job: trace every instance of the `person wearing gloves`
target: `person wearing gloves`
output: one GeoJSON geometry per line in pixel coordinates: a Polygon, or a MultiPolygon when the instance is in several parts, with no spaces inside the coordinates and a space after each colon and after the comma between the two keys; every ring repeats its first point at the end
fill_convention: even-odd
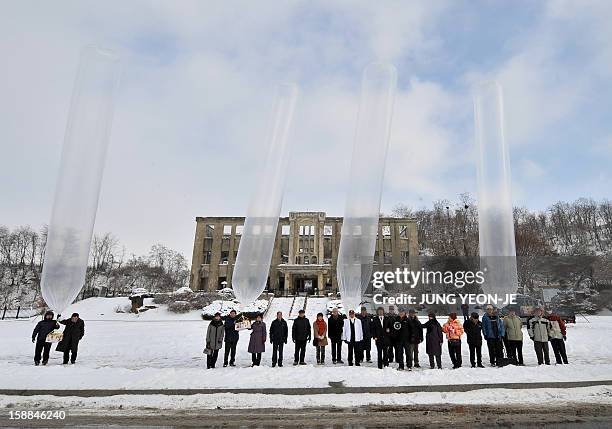
{"type": "Polygon", "coordinates": [[[305,312],[302,308],[298,313],[298,317],[293,321],[292,332],[292,339],[295,344],[294,361],[293,365],[306,365],[305,361],[306,344],[311,340],[311,326],[309,321],[305,316],[305,312]]]}
{"type": "Polygon", "coordinates": [[[548,319],[543,316],[543,310],[540,308],[535,308],[533,317],[528,322],[528,335],[534,343],[534,347],[539,365],[545,364],[550,365],[548,341],[549,341],[550,327],[550,323],[548,319]]]}
{"type": "Polygon", "coordinates": [[[461,344],[461,337],[464,332],[463,327],[457,319],[457,313],[450,313],[448,321],[444,325],[442,329],[447,336],[448,348],[450,357],[453,364],[453,370],[462,367],[461,344]]]}
{"type": "Polygon", "coordinates": [[[213,320],[210,322],[207,330],[206,341],[207,361],[207,369],[215,368],[216,363],[219,351],[223,345],[224,334],[225,330],[223,322],[221,319],[221,315],[218,311],[214,316],[213,320]]]}
{"type": "Polygon", "coordinates": [[[353,357],[356,366],[360,366],[362,360],[360,344],[363,339],[363,334],[361,321],[355,317],[355,313],[354,310],[350,310],[348,319],[344,320],[342,339],[348,344],[348,362],[349,366],[353,366],[353,357]]]}
{"type": "Polygon", "coordinates": [[[261,356],[264,351],[265,353],[265,347],[267,331],[265,322],[263,322],[261,314],[257,314],[255,322],[251,326],[251,331],[249,343],[248,347],[248,351],[252,356],[252,367],[260,365],[261,361],[261,356]]]}
{"type": "Polygon", "coordinates": [[[522,352],[523,342],[522,321],[520,317],[516,315],[515,309],[511,307],[509,310],[509,314],[505,317],[503,321],[506,333],[508,348],[507,353],[509,358],[514,365],[524,366],[522,352]]]}
{"type": "Polygon", "coordinates": [[[288,327],[287,322],[283,319],[282,312],[278,311],[276,319],[271,324],[269,333],[270,341],[273,347],[272,362],[272,367],[276,367],[277,362],[279,367],[282,367],[283,357],[283,346],[287,343],[288,333],[288,327]]]}
{"type": "Polygon", "coordinates": [[[324,319],[323,313],[318,313],[317,318],[313,324],[313,338],[314,336],[313,344],[316,348],[317,365],[324,365],[325,357],[325,347],[328,343],[327,336],[327,325],[324,319]]]}
{"type": "Polygon", "coordinates": [[[434,313],[432,312],[428,314],[429,320],[421,326],[426,330],[426,352],[429,356],[430,368],[434,370],[434,358],[438,369],[442,369],[441,362],[443,335],[442,328],[434,313]]]}
{"type": "Polygon", "coordinates": [[[78,313],[73,313],[70,319],[62,320],[60,323],[66,326],[65,327],[63,334],[62,342],[64,346],[63,357],[63,364],[66,365],[70,359],[70,364],[75,364],[77,356],[79,342],[83,337],[85,332],[84,321],[80,318],[78,313]]]}
{"type": "Polygon", "coordinates": [[[491,366],[498,366],[503,356],[503,338],[505,335],[505,330],[504,323],[496,312],[492,305],[487,305],[485,313],[482,318],[482,331],[487,344],[491,366]]]}
{"type": "Polygon", "coordinates": [[[42,354],[42,364],[45,365],[48,363],[50,351],[52,343],[46,341],[47,335],[60,327],[57,321],[54,320],[54,312],[49,310],[45,314],[43,320],[38,322],[33,331],[32,336],[32,343],[36,343],[35,348],[34,362],[37,367],[41,361],[41,352],[42,354]]]}
{"type": "Polygon", "coordinates": [[[548,317],[550,324],[550,342],[552,346],[557,364],[568,364],[568,362],[565,345],[566,338],[566,327],[565,322],[561,319],[559,315],[551,313],[548,317]]]}

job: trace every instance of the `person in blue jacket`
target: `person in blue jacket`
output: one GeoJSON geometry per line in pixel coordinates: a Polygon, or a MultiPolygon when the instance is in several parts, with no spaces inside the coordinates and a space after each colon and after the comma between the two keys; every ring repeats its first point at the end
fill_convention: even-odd
{"type": "Polygon", "coordinates": [[[500,361],[503,357],[503,338],[505,334],[505,327],[501,318],[491,304],[486,307],[486,312],[482,318],[482,331],[487,343],[487,344],[491,366],[502,366],[500,361]]]}

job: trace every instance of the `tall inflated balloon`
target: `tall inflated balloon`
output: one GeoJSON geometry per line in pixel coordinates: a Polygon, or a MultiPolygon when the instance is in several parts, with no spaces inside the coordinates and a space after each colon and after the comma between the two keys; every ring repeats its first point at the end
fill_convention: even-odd
{"type": "Polygon", "coordinates": [[[92,235],[109,138],[114,100],[117,91],[119,72],[119,58],[113,52],[88,45],[81,50],[78,69],[67,124],[46,247],[41,284],[42,295],[48,306],[58,312],[62,312],[76,298],[84,283],[92,235]]]}
{"type": "Polygon", "coordinates": [[[475,135],[477,150],[478,204],[479,228],[479,245],[481,264],[481,270],[485,272],[485,282],[482,290],[487,293],[515,293],[518,285],[512,200],[511,195],[510,166],[509,149],[505,140],[503,98],[502,87],[496,82],[487,82],[477,86],[474,93],[475,135]]]}
{"type": "Polygon", "coordinates": [[[239,247],[232,282],[232,287],[238,301],[243,305],[248,305],[255,301],[266,287],[281,208],[291,143],[289,137],[294,110],[298,94],[298,87],[294,84],[282,84],[277,87],[270,132],[263,167],[257,180],[256,187],[250,201],[239,247]]]}
{"type": "Polygon", "coordinates": [[[362,77],[361,98],[352,157],[348,192],[346,202],[337,262],[337,277],[342,300],[346,310],[357,309],[361,301],[362,294],[368,286],[371,277],[380,212],[380,205],[394,99],[397,82],[397,71],[392,64],[373,63],[366,67],[362,77]]]}

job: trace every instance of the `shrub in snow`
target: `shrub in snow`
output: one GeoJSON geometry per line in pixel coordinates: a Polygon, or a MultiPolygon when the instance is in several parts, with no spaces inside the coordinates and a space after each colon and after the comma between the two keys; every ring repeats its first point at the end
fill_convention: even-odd
{"type": "Polygon", "coordinates": [[[218,289],[217,293],[222,299],[231,300],[235,299],[235,295],[233,289],[231,288],[224,288],[219,290],[218,289]]]}
{"type": "Polygon", "coordinates": [[[134,297],[146,295],[149,295],[149,292],[144,288],[136,288],[134,289],[133,289],[131,294],[130,297],[134,297]]]}
{"type": "Polygon", "coordinates": [[[193,292],[189,287],[185,286],[183,287],[182,287],[173,292],[173,294],[193,294],[193,292]]]}
{"type": "Polygon", "coordinates": [[[236,300],[216,300],[211,303],[202,309],[202,317],[205,319],[212,319],[215,313],[219,312],[222,317],[226,317],[233,308],[238,314],[243,314],[249,318],[254,318],[256,314],[260,313],[263,314],[267,309],[269,305],[269,300],[257,300],[253,303],[247,306],[242,307],[236,300]]]}
{"type": "Polygon", "coordinates": [[[177,301],[170,303],[168,306],[168,311],[175,313],[185,313],[191,310],[191,306],[189,302],[185,301],[177,301]]]}
{"type": "Polygon", "coordinates": [[[162,293],[160,293],[155,295],[153,299],[153,303],[158,304],[167,304],[174,301],[172,297],[168,294],[162,293]]]}
{"type": "Polygon", "coordinates": [[[341,300],[330,300],[327,305],[327,313],[330,314],[334,308],[337,308],[339,314],[344,315],[345,311],[341,300]]]}

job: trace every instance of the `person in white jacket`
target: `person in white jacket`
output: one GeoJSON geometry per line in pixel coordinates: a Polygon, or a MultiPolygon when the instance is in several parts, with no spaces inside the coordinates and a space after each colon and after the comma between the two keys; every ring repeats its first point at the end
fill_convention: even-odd
{"type": "Polygon", "coordinates": [[[362,360],[362,353],[361,346],[363,339],[363,333],[361,321],[357,318],[356,318],[354,310],[350,310],[348,319],[344,320],[342,339],[344,341],[348,344],[348,362],[349,366],[353,366],[353,357],[355,357],[355,365],[359,367],[362,360]]]}

